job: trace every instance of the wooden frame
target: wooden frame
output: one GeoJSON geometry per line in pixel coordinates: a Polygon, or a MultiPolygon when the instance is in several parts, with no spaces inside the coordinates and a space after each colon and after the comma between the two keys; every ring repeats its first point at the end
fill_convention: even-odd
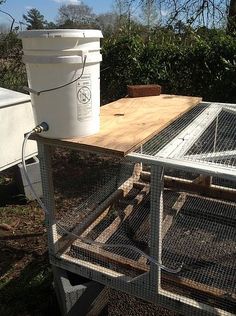
{"type": "MultiPolygon", "coordinates": [[[[235,201],[236,189],[216,185],[212,185],[211,178],[212,177],[201,175],[199,177],[193,180],[189,180],[181,178],[168,176],[164,176],[165,187],[175,190],[183,191],[192,192],[208,197],[230,201],[235,201]]],[[[140,176],[142,180],[149,182],[151,176],[150,172],[145,172],[143,170],[140,176]]]]}
{"type": "MultiPolygon", "coordinates": [[[[164,177],[165,186],[174,191],[181,190],[190,192],[203,191],[204,199],[213,198],[224,198],[232,201],[235,196],[233,188],[228,195],[224,187],[212,186],[210,176],[218,176],[235,181],[236,171],[220,165],[217,171],[213,165],[207,165],[201,162],[184,161],[175,157],[171,159],[164,157],[151,157],[146,155],[134,153],[128,155],[128,160],[136,163],[137,172],[129,180],[130,186],[121,186],[114,192],[101,204],[95,207],[92,214],[80,225],[74,228],[73,234],[80,235],[81,239],[69,235],[61,238],[58,234],[54,213],[54,203],[52,179],[50,160],[50,146],[62,146],[79,150],[87,150],[91,152],[90,148],[73,142],[36,138],[40,146],[40,157],[45,203],[49,212],[47,216],[47,223],[50,259],[52,263],[66,269],[128,293],[172,309],[186,315],[206,314],[231,315],[223,309],[226,301],[230,308],[234,306],[236,297],[234,293],[230,299],[225,291],[188,279],[160,271],[160,267],[149,265],[146,258],[140,254],[138,260],[134,260],[102,248],[100,244],[106,242],[108,238],[115,234],[119,228],[122,221],[128,218],[137,211],[138,206],[149,193],[150,187],[149,183],[140,183],[145,174],[140,168],[142,162],[151,165],[155,173],[146,174],[150,179],[152,174],[152,183],[155,182],[156,187],[157,199],[153,199],[151,208],[154,221],[146,220],[139,227],[136,232],[136,237],[152,225],[152,256],[160,263],[162,240],[170,228],[185,202],[186,194],[181,193],[172,206],[172,212],[162,220],[162,188],[159,181],[163,179],[161,171],[163,167],[173,167],[177,169],[194,172],[203,175],[194,181],[164,177]],[[116,217],[103,235],[97,238],[97,244],[86,243],[86,237],[106,216],[113,205],[128,193],[132,186],[139,188],[142,194],[136,196],[136,203],[124,206],[123,213],[118,213],[116,217]],[[106,261],[107,265],[102,266],[95,262],[74,258],[67,253],[71,246],[83,251],[93,258],[106,261]],[[137,271],[137,278],[128,277],[125,273],[113,269],[114,264],[137,271]],[[216,307],[198,300],[199,295],[213,299],[216,307]],[[182,290],[178,293],[169,289],[173,286],[182,290]],[[158,216],[154,216],[154,211],[159,212],[158,216]]],[[[191,144],[186,142],[186,148],[191,144]]]]}
{"type": "MultiPolygon", "coordinates": [[[[81,233],[81,237],[85,239],[85,241],[78,239],[71,240],[70,246],[77,250],[78,252],[82,250],[89,257],[108,263],[117,265],[122,268],[131,269],[137,272],[137,275],[141,275],[147,273],[151,273],[150,265],[148,265],[145,257],[141,256],[138,260],[134,260],[102,248],[100,243],[106,243],[117,231],[121,222],[133,214],[138,206],[150,192],[150,187],[149,183],[138,182],[140,175],[140,181],[150,179],[150,173],[144,172],[139,169],[138,177],[132,179],[132,186],[141,189],[134,198],[135,202],[128,205],[123,210],[124,215],[122,219],[118,213],[117,216],[112,222],[95,240],[95,244],[86,243],[86,235],[97,225],[102,221],[109,211],[109,206],[97,217],[94,217],[94,221],[90,221],[90,225],[86,226],[85,230],[81,233]]],[[[161,288],[158,290],[161,291],[162,287],[164,290],[170,287],[174,287],[179,289],[185,291],[195,297],[202,296],[207,296],[209,300],[213,300],[218,307],[222,307],[226,302],[233,310],[236,297],[234,293],[230,299],[226,291],[210,286],[206,286],[203,284],[184,277],[180,277],[163,272],[156,275],[158,276],[152,279],[157,280],[159,275],[161,288]]],[[[180,194],[176,201],[172,207],[172,212],[165,217],[162,223],[161,239],[163,239],[186,200],[187,195],[193,196],[191,194],[181,193],[180,194]]],[[[101,266],[98,264],[92,264],[94,270],[96,270],[100,273],[107,274],[113,276],[118,275],[126,277],[122,272],[116,272],[108,268],[101,266]]],[[[57,253],[64,259],[71,260],[68,254],[66,254],[68,247],[67,246],[66,251],[57,253]]],[[[142,223],[136,233],[137,235],[140,230],[147,228],[148,223],[147,221],[142,223]]],[[[116,200],[110,200],[113,204],[116,200]]],[[[229,202],[224,202],[227,204],[233,204],[229,202]]],[[[76,263],[76,258],[72,260],[76,263]]],[[[159,285],[158,280],[155,285],[159,285]]],[[[203,199],[208,199],[207,197],[203,197],[203,199]]],[[[128,190],[132,190],[130,186],[128,190]]],[[[117,200],[121,197],[117,196],[117,200]]],[[[77,261],[81,264],[81,260],[77,261]]]]}

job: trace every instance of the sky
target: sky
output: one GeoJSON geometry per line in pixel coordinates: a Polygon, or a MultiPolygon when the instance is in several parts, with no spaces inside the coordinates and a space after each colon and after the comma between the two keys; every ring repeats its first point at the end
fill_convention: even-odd
{"type": "MultiPolygon", "coordinates": [[[[55,21],[57,16],[58,8],[63,4],[78,4],[81,2],[78,0],[6,0],[6,2],[0,6],[0,10],[6,11],[14,17],[18,21],[22,21],[22,15],[26,13],[28,9],[34,8],[38,9],[44,16],[47,21],[55,21]]],[[[98,14],[100,13],[107,12],[112,10],[112,6],[113,0],[84,0],[83,3],[93,8],[93,11],[98,14]]],[[[0,24],[5,23],[10,23],[10,18],[0,12],[0,24]]]]}

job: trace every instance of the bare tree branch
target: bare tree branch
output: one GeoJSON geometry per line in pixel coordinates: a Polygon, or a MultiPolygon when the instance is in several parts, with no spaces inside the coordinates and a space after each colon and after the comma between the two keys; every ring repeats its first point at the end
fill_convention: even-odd
{"type": "Polygon", "coordinates": [[[12,32],[15,21],[15,18],[10,14],[9,13],[2,10],[0,10],[1,13],[5,14],[10,17],[12,21],[11,24],[10,31],[12,32]]]}

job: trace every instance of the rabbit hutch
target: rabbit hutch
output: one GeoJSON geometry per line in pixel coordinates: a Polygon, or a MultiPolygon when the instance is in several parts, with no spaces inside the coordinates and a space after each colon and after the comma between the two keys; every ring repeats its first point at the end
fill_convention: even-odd
{"type": "MultiPolygon", "coordinates": [[[[46,220],[48,235],[49,256],[52,264],[153,303],[170,309],[184,315],[234,315],[236,308],[236,136],[235,130],[236,105],[202,102],[200,98],[162,95],[153,97],[129,98],[118,100],[101,108],[101,129],[99,133],[84,138],[59,140],[36,136],[32,136],[38,143],[44,199],[48,212],[46,220]],[[71,194],[71,205],[64,210],[57,205],[62,196],[55,198],[56,185],[53,178],[54,173],[51,161],[51,150],[56,147],[63,147],[85,154],[85,158],[77,158],[79,171],[66,192],[76,185],[76,194],[71,194]]],[[[66,180],[61,172],[62,181],[66,180]]]]}

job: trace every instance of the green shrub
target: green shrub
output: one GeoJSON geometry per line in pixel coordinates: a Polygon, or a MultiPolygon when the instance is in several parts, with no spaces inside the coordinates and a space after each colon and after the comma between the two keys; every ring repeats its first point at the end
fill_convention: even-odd
{"type": "Polygon", "coordinates": [[[146,84],[157,83],[161,84],[164,88],[165,93],[188,95],[198,95],[209,101],[236,102],[236,42],[234,38],[226,35],[223,31],[207,30],[186,34],[174,35],[169,32],[163,31],[151,34],[148,41],[137,34],[116,38],[109,38],[104,41],[103,50],[103,59],[102,68],[110,67],[101,74],[101,82],[102,98],[106,101],[119,98],[126,94],[126,84],[146,84]]]}
{"type": "Polygon", "coordinates": [[[133,82],[138,83],[139,81],[138,74],[140,70],[140,55],[143,50],[144,44],[141,37],[136,34],[131,37],[127,35],[121,37],[113,38],[109,38],[104,41],[103,46],[102,53],[103,57],[103,61],[101,69],[105,69],[101,73],[101,87],[102,97],[103,103],[109,100],[113,100],[117,99],[121,96],[126,94],[126,85],[133,82]]]}
{"type": "Polygon", "coordinates": [[[24,92],[22,87],[27,84],[27,79],[26,75],[25,66],[22,62],[22,53],[23,55],[21,41],[13,31],[8,34],[0,35],[0,86],[6,88],[10,89],[24,92]]]}
{"type": "MultiPolygon", "coordinates": [[[[104,39],[102,45],[103,61],[101,67],[101,98],[103,104],[126,95],[126,85],[131,84],[148,84],[157,83],[163,86],[164,93],[202,96],[204,100],[236,103],[236,39],[227,35],[224,31],[201,28],[195,31],[186,27],[182,31],[177,33],[171,29],[165,28],[156,29],[148,33],[139,28],[129,31],[125,30],[104,39]]],[[[22,61],[22,49],[21,42],[13,32],[6,35],[0,35],[0,86],[19,91],[23,91],[22,87],[27,84],[25,67],[22,61]]]]}

